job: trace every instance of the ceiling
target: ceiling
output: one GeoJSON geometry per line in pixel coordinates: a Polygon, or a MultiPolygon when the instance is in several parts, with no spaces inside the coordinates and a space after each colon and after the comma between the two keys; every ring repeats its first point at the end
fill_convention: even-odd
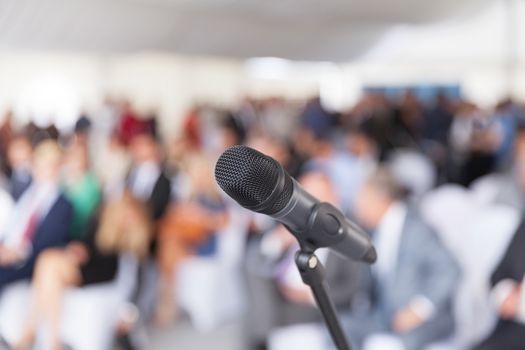
{"type": "Polygon", "coordinates": [[[125,0],[0,0],[0,50],[7,51],[32,50],[57,50],[112,53],[125,53],[149,50],[174,52],[181,54],[222,56],[240,58],[263,56],[273,56],[302,60],[319,60],[346,61],[357,57],[367,50],[391,27],[400,24],[426,24],[453,17],[468,15],[486,7],[492,0],[345,0],[125,0]]]}

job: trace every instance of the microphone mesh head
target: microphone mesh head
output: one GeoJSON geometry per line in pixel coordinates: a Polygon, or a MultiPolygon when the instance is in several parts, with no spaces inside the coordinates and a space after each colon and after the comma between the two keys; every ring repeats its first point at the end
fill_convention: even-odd
{"type": "Polygon", "coordinates": [[[225,151],[220,157],[216,164],[215,171],[216,180],[219,185],[225,192],[242,206],[264,214],[273,214],[283,209],[288,202],[293,192],[293,183],[290,176],[280,170],[281,166],[277,161],[255,150],[245,146],[233,146],[225,151]],[[266,204],[261,208],[253,209],[268,200],[279,184],[281,176],[285,176],[284,188],[275,194],[275,198],[266,204]]]}

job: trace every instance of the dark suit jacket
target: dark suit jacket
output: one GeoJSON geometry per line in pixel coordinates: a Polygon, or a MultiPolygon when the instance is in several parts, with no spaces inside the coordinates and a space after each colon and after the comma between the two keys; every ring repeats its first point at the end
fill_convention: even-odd
{"type": "Polygon", "coordinates": [[[0,290],[6,285],[12,282],[30,278],[32,275],[35,264],[38,257],[41,252],[48,248],[55,247],[61,247],[66,245],[70,236],[70,229],[72,221],[73,210],[71,205],[67,199],[61,194],[52,206],[47,214],[40,222],[36,230],[33,242],[33,249],[28,259],[21,266],[5,267],[0,267],[0,290]]]}
{"type": "Polygon", "coordinates": [[[118,262],[119,258],[117,252],[102,252],[96,244],[100,218],[99,220],[100,213],[93,217],[88,225],[86,237],[80,242],[85,244],[89,257],[87,262],[81,266],[81,275],[82,279],[81,284],[83,286],[100,283],[108,282],[114,279],[118,269],[118,262]]]}
{"type": "MultiPolygon", "coordinates": [[[[523,219],[510,243],[504,256],[491,277],[491,284],[494,286],[506,279],[510,279],[515,281],[521,283],[525,275],[525,219],[523,219]]],[[[511,320],[499,320],[496,328],[490,336],[480,345],[475,349],[494,350],[504,349],[506,350],[523,349],[525,342],[525,325],[511,320]]]]}
{"type": "Polygon", "coordinates": [[[156,220],[160,219],[164,214],[170,202],[171,196],[171,182],[167,175],[162,171],[159,176],[153,188],[152,193],[148,202],[150,207],[153,219],[156,220]]]}
{"type": "MultiPolygon", "coordinates": [[[[147,202],[150,209],[151,217],[155,221],[160,219],[166,211],[170,201],[171,197],[171,181],[162,168],[160,174],[155,183],[153,187],[152,192],[147,202]]],[[[128,173],[126,180],[126,184],[128,188],[131,188],[131,177],[132,169],[128,173]]]]}

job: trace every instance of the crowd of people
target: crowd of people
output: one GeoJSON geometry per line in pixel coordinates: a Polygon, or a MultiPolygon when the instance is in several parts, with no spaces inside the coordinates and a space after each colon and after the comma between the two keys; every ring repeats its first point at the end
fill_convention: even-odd
{"type": "MultiPolygon", "coordinates": [[[[298,247],[294,237],[274,221],[241,209],[218,188],[213,176],[215,159],[227,148],[243,143],[275,158],[314,195],[337,206],[369,232],[378,251],[378,262],[371,267],[347,260],[328,250],[319,250],[319,257],[325,263],[330,295],[340,313],[345,330],[357,349],[394,349],[419,350],[437,342],[453,339],[455,332],[455,296],[464,276],[458,255],[420,211],[420,204],[427,194],[449,184],[470,187],[489,177],[497,176],[494,200],[522,212],[525,189],[525,109],[509,99],[489,110],[439,92],[431,102],[423,102],[409,90],[399,99],[378,93],[367,93],[352,109],[344,113],[328,112],[318,97],[304,102],[276,98],[263,100],[244,99],[234,111],[200,104],[187,113],[178,134],[166,139],[156,118],[138,113],[129,102],[106,101],[100,112],[80,116],[72,132],[62,132],[53,126],[16,125],[13,114],[5,115],[0,130],[0,300],[4,291],[17,283],[29,281],[32,291],[21,335],[1,334],[0,349],[28,349],[43,328],[50,349],[68,349],[60,332],[64,293],[68,289],[102,284],[114,281],[121,267],[120,256],[131,256],[139,262],[135,286],[128,301],[138,316],[121,318],[113,330],[116,342],[128,350],[142,346],[131,336],[140,325],[167,326],[185,314],[176,296],[181,268],[190,257],[211,259],[220,252],[222,232],[231,228],[242,241],[239,269],[248,301],[242,320],[244,331],[243,349],[272,349],[271,333],[289,326],[322,322],[310,291],[303,284],[292,260],[298,247]],[[145,289],[153,289],[154,299],[143,303],[145,289]],[[153,267],[156,284],[146,283],[153,267]]],[[[521,324],[521,284],[525,271],[520,252],[524,247],[525,226],[521,224],[487,282],[494,286],[486,304],[493,304],[499,319],[494,328],[467,346],[476,350],[520,349],[525,339],[525,324],[521,324]]]]}

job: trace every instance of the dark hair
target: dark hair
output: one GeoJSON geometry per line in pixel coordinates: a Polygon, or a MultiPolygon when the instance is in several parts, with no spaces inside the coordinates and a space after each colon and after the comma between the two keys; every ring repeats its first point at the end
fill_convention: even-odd
{"type": "Polygon", "coordinates": [[[230,131],[234,134],[237,140],[237,144],[243,144],[246,138],[246,131],[237,118],[231,113],[227,113],[223,119],[222,120],[220,124],[221,127],[230,131]]]}

